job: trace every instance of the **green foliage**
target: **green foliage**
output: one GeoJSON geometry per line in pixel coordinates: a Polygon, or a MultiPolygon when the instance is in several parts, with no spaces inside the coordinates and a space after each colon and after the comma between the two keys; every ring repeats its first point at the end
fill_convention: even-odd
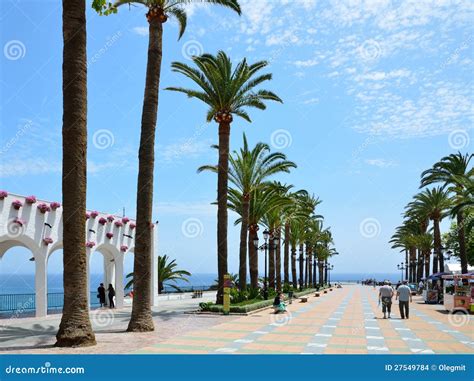
{"type": "MultiPolygon", "coordinates": [[[[456,222],[452,222],[449,232],[445,233],[442,238],[443,242],[443,246],[448,250],[452,250],[453,256],[459,258],[460,254],[459,247],[458,231],[456,222]]],[[[474,266],[474,229],[467,229],[466,234],[466,243],[467,261],[470,266],[474,266]]],[[[474,218],[474,213],[471,212],[466,215],[466,220],[469,221],[474,218]]]]}

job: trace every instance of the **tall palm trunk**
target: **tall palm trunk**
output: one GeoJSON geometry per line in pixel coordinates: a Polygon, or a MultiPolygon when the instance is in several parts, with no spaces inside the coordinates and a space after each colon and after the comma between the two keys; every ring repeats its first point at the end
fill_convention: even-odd
{"type": "Polygon", "coordinates": [[[305,269],[304,282],[305,288],[309,287],[308,286],[308,258],[307,245],[306,247],[305,260],[304,264],[305,262],[304,271],[305,269]]]}
{"type": "Polygon", "coordinates": [[[416,256],[416,248],[413,246],[412,245],[409,249],[410,253],[410,282],[416,282],[417,276],[416,256]]]}
{"type": "Polygon", "coordinates": [[[309,286],[312,287],[313,285],[313,281],[312,256],[312,250],[310,246],[308,249],[307,247],[308,255],[308,266],[309,270],[308,272],[309,282],[309,286]]]}
{"type": "Polygon", "coordinates": [[[154,163],[155,136],[157,119],[160,77],[162,58],[162,48],[163,26],[159,18],[155,16],[149,18],[149,39],[145,89],[142,112],[137,192],[137,223],[135,240],[133,289],[134,293],[131,318],[126,331],[139,332],[153,331],[154,327],[151,312],[151,266],[154,253],[152,253],[153,229],[152,213],[153,199],[154,163]]]}
{"type": "Polygon", "coordinates": [[[296,289],[298,285],[297,277],[296,258],[296,245],[293,244],[291,248],[291,264],[292,280],[293,288],[295,288],[296,289]]]}
{"type": "Polygon", "coordinates": [[[249,264],[250,282],[252,288],[258,288],[258,254],[253,242],[253,241],[257,234],[258,229],[258,225],[254,224],[249,224],[248,250],[249,254],[249,264]]]}
{"type": "Polygon", "coordinates": [[[439,270],[441,273],[444,269],[444,264],[442,252],[442,247],[440,229],[440,221],[436,217],[433,221],[433,238],[434,248],[433,269],[433,274],[438,272],[438,263],[439,265],[439,270]]]}
{"type": "Polygon", "coordinates": [[[289,240],[290,232],[290,226],[288,222],[286,222],[284,228],[284,236],[285,234],[284,243],[284,281],[283,279],[284,284],[289,284],[290,280],[289,279],[289,256],[290,244],[289,240]]]}
{"type": "Polygon", "coordinates": [[[409,268],[408,264],[409,264],[408,250],[406,248],[405,250],[405,278],[403,279],[408,280],[409,278],[409,268]]]}
{"type": "Polygon", "coordinates": [[[281,235],[280,229],[278,229],[277,233],[278,241],[277,239],[277,244],[275,250],[275,271],[276,289],[280,292],[282,288],[281,279],[281,254],[280,233],[281,235]]]}
{"type": "Polygon", "coordinates": [[[272,233],[269,239],[269,245],[268,256],[269,254],[268,263],[268,278],[269,288],[274,289],[275,287],[275,253],[274,236],[272,233]]]}
{"type": "Polygon", "coordinates": [[[327,284],[328,282],[328,261],[326,258],[324,261],[324,284],[327,284]]]}
{"type": "Polygon", "coordinates": [[[247,244],[248,228],[249,210],[250,196],[248,193],[244,193],[242,200],[242,207],[241,226],[240,239],[239,262],[239,286],[240,290],[246,290],[247,273],[247,244]]]}
{"type": "MultiPolygon", "coordinates": [[[[425,267],[425,277],[427,277],[429,276],[430,268],[430,251],[426,250],[423,252],[423,256],[425,267]]],[[[435,260],[434,262],[436,262],[435,260]]]]}
{"type": "Polygon", "coordinates": [[[420,249],[418,249],[417,268],[417,282],[419,282],[423,276],[424,267],[423,264],[423,255],[420,249]]]}
{"type": "Polygon", "coordinates": [[[87,169],[87,70],[86,43],[86,17],[84,0],[63,0],[63,38],[64,42],[63,55],[63,138],[62,142],[63,152],[62,184],[63,204],[63,274],[64,300],[63,313],[56,339],[56,346],[63,347],[96,345],[95,338],[89,317],[88,294],[88,274],[87,257],[85,245],[86,239],[85,228],[87,169]]]}
{"type": "Polygon", "coordinates": [[[217,240],[218,262],[218,289],[216,303],[219,304],[223,304],[223,298],[224,276],[228,271],[227,262],[228,255],[227,250],[227,239],[228,217],[227,205],[228,185],[228,165],[230,138],[230,123],[222,120],[219,124],[219,149],[218,172],[218,177],[217,202],[218,206],[217,219],[217,240]]]}
{"type": "Polygon", "coordinates": [[[319,282],[320,286],[323,286],[324,284],[324,277],[323,273],[324,271],[323,262],[319,260],[318,260],[319,278],[319,282]]]}
{"type": "Polygon", "coordinates": [[[464,215],[462,211],[459,211],[456,216],[457,218],[458,242],[459,240],[459,251],[461,266],[461,270],[462,274],[466,274],[468,271],[468,265],[466,249],[465,231],[464,224],[464,215]]]}
{"type": "Polygon", "coordinates": [[[304,274],[304,261],[303,250],[302,245],[300,245],[299,250],[299,283],[300,289],[303,289],[303,284],[304,278],[303,280],[304,274]]]}

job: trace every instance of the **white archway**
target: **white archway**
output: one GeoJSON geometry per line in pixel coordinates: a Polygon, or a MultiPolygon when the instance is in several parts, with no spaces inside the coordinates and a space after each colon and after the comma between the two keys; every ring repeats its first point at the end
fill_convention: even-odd
{"type": "MultiPolygon", "coordinates": [[[[0,191],[0,259],[9,248],[16,246],[22,246],[28,248],[32,253],[35,263],[35,288],[36,316],[45,316],[47,312],[47,262],[50,255],[63,247],[62,220],[62,208],[59,203],[35,199],[34,195],[28,197],[12,194],[0,191]]],[[[116,307],[123,307],[123,262],[124,256],[134,245],[135,221],[127,218],[95,211],[88,211],[86,217],[86,249],[88,260],[95,251],[101,252],[104,257],[104,284],[110,283],[115,284],[116,294],[116,307]]],[[[152,252],[152,286],[150,290],[153,305],[155,304],[157,292],[156,288],[157,234],[157,228],[155,224],[152,252]]]]}

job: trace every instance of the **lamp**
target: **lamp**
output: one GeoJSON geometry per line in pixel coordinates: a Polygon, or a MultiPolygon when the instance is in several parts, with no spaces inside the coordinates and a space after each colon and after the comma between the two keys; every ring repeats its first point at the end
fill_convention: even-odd
{"type": "Polygon", "coordinates": [[[266,242],[267,242],[270,235],[269,231],[266,228],[263,233],[265,243],[266,242]]]}
{"type": "Polygon", "coordinates": [[[279,242],[279,238],[278,237],[274,237],[273,239],[273,243],[275,247],[278,246],[279,242]]]}
{"type": "Polygon", "coordinates": [[[255,235],[254,239],[253,237],[253,243],[256,249],[258,249],[258,245],[259,241],[258,235],[255,235]]]}

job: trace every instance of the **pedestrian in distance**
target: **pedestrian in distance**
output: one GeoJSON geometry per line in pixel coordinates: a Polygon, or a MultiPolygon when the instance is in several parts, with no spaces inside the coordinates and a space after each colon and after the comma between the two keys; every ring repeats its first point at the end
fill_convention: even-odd
{"type": "Polygon", "coordinates": [[[383,318],[386,319],[387,317],[387,312],[389,320],[391,317],[391,310],[392,300],[394,293],[393,289],[390,285],[388,281],[385,281],[383,286],[379,288],[379,305],[381,302],[382,306],[383,318]]]}
{"type": "Polygon", "coordinates": [[[115,308],[114,299],[115,295],[115,291],[112,285],[113,284],[109,284],[108,288],[108,292],[109,304],[110,308],[115,308]]]}
{"type": "Polygon", "coordinates": [[[100,283],[100,284],[97,290],[97,298],[99,299],[100,307],[105,307],[106,303],[106,293],[105,288],[103,283],[100,283]]]}

